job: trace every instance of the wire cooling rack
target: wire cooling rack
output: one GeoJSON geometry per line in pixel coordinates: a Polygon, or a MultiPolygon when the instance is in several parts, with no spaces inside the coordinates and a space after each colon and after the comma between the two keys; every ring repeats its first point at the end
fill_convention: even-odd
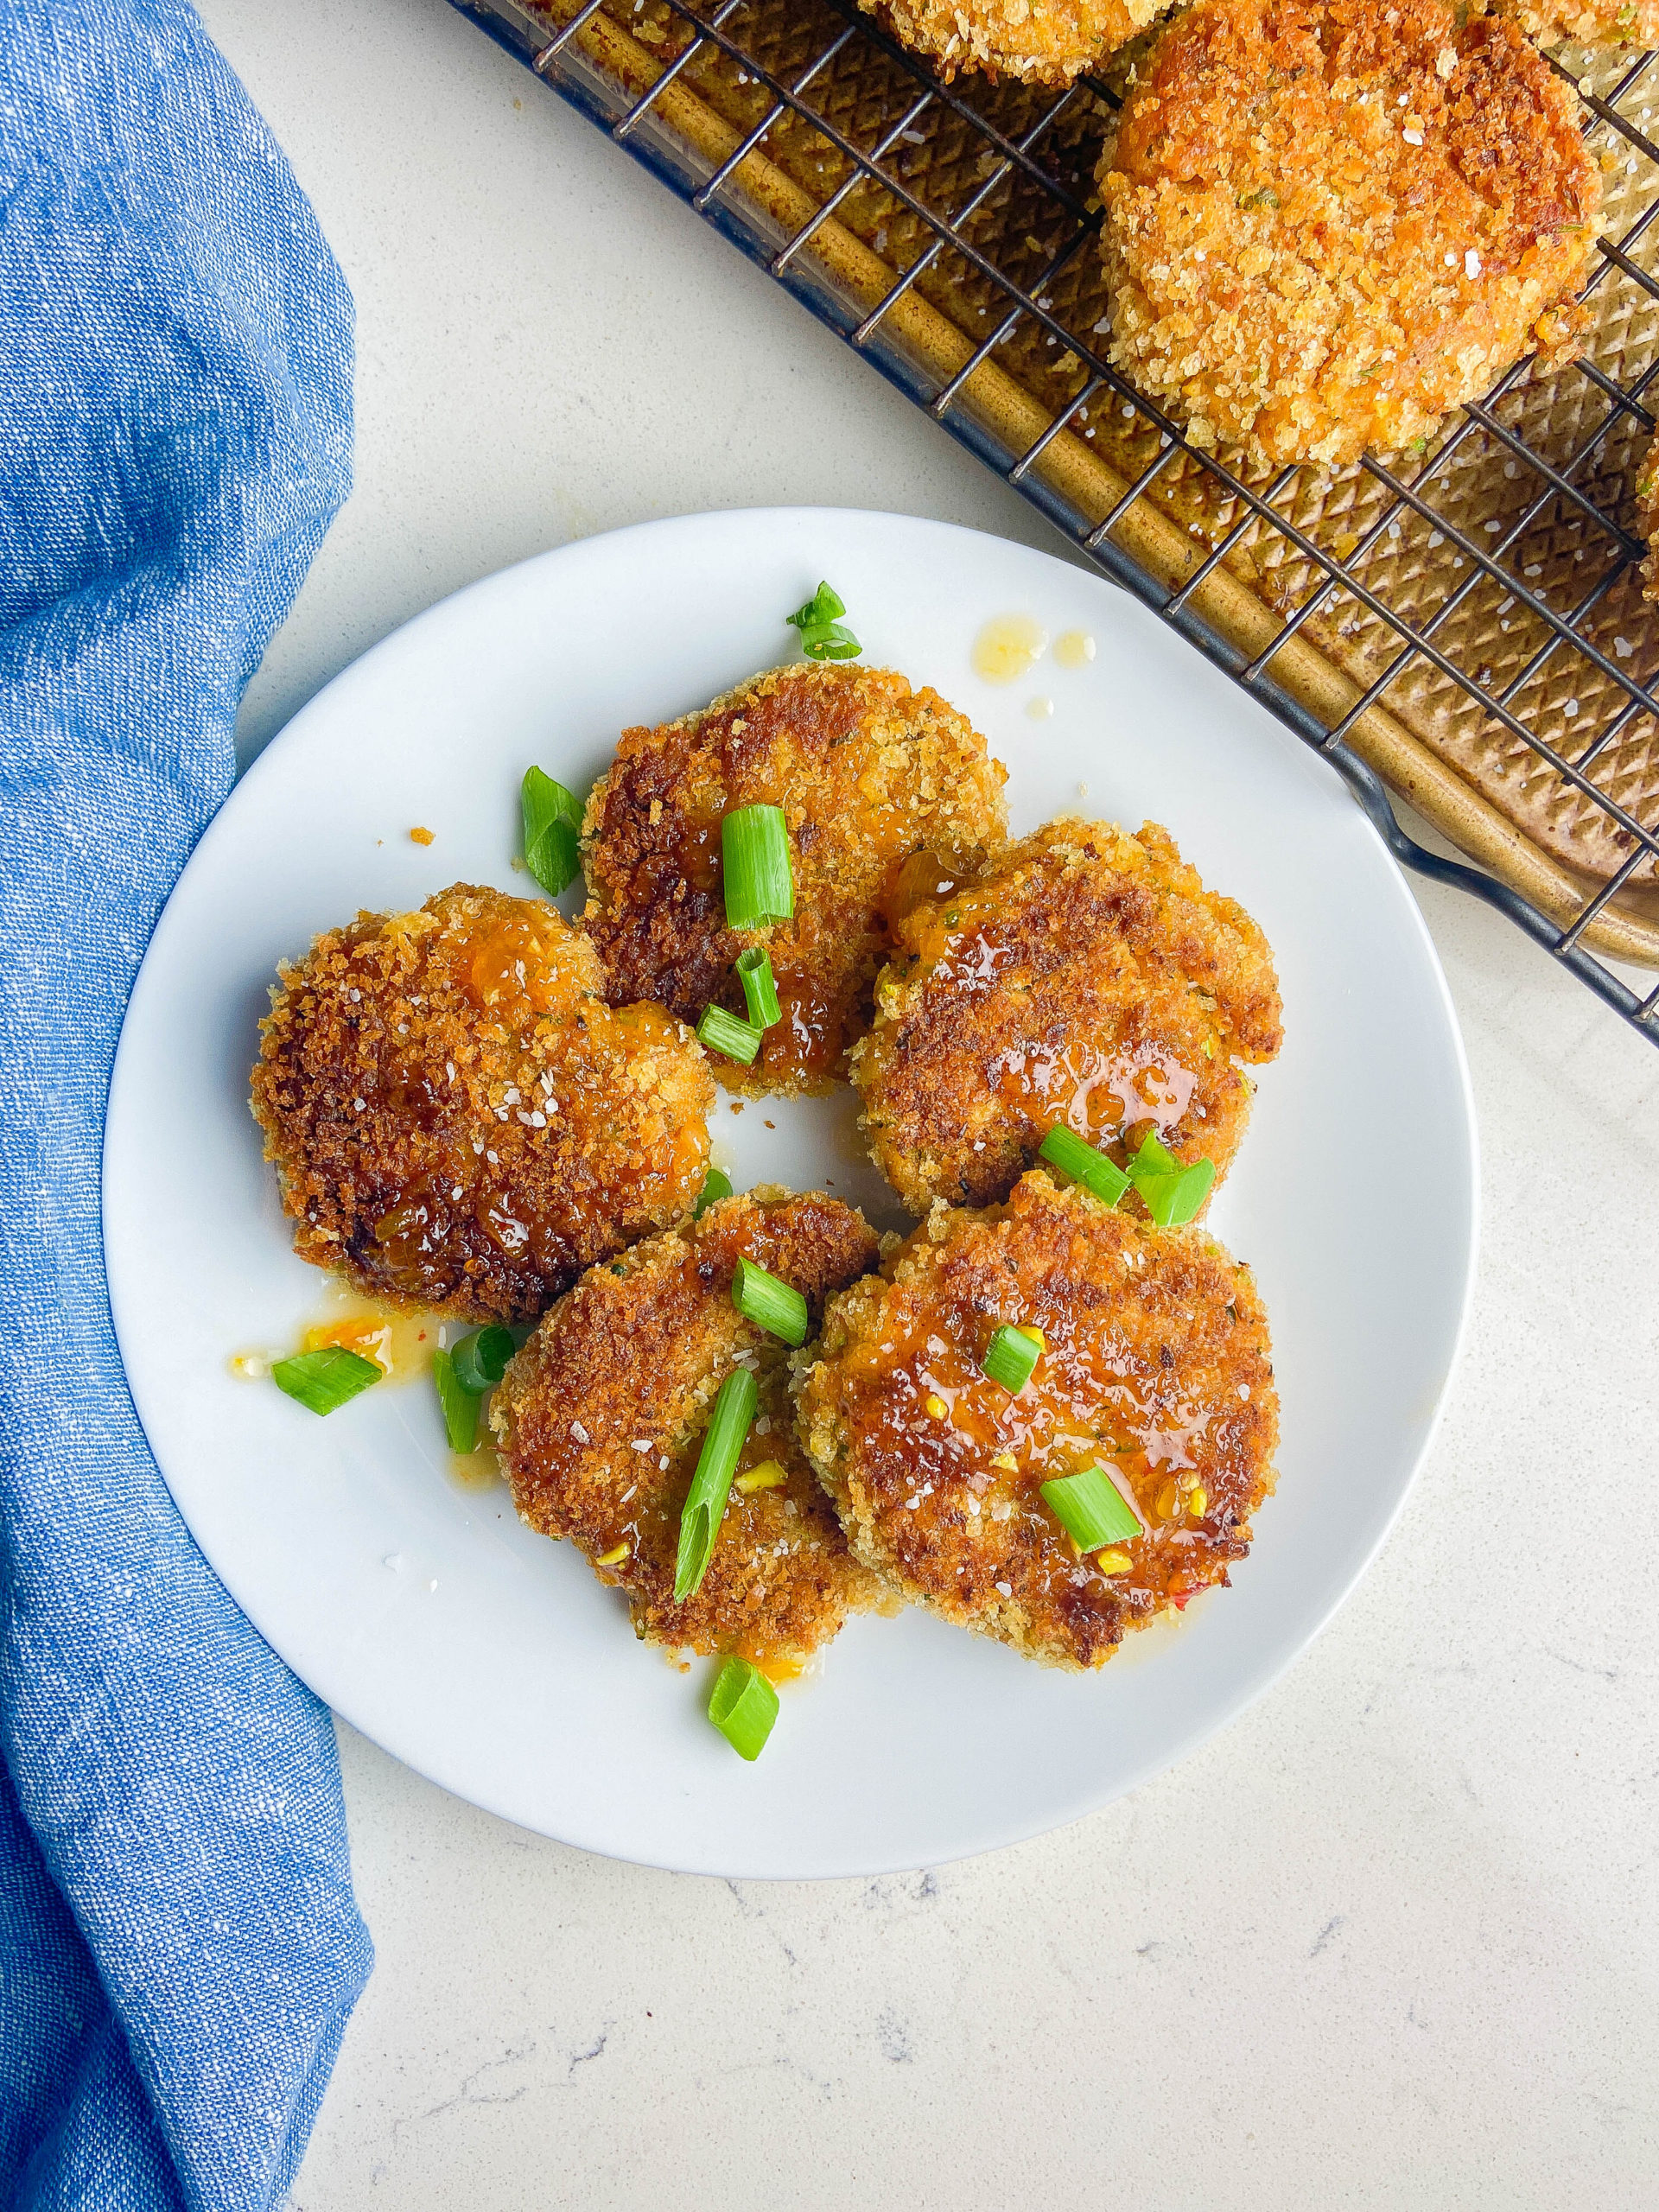
{"type": "Polygon", "coordinates": [[[1367,461],[1333,483],[1294,467],[1256,477],[1187,443],[1179,425],[1109,367],[1092,172],[1117,91],[1093,78],[1062,92],[938,78],[844,0],[452,0],[454,5],[609,135],[1042,512],[1109,577],[1130,590],[1334,763],[1399,861],[1497,907],[1649,1040],[1659,1045],[1659,988],[1633,989],[1608,962],[1659,968],[1659,628],[1643,611],[1630,480],[1656,426],[1645,396],[1659,369],[1659,283],[1643,257],[1659,209],[1659,146],[1644,129],[1650,55],[1551,57],[1580,92],[1587,139],[1603,166],[1605,230],[1584,290],[1595,328],[1583,358],[1548,378],[1517,364],[1414,461],[1367,461]],[[1401,827],[1383,779],[1469,856],[1446,859],[1401,827]]]}

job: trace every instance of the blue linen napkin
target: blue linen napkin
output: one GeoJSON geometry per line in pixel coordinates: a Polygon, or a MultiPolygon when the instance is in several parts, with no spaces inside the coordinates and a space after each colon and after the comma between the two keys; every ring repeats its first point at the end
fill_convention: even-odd
{"type": "Polygon", "coordinates": [[[353,1898],[330,1723],[236,1609],[187,1535],[137,1424],[111,1332],[100,1249],[99,1159],[105,1090],[129,988],[166,893],[233,776],[232,721],[241,693],[350,483],[352,302],[308,207],[245,95],[181,0],[0,0],[0,2202],[41,2212],[270,2206],[287,2188],[372,1954],[353,1898]]]}

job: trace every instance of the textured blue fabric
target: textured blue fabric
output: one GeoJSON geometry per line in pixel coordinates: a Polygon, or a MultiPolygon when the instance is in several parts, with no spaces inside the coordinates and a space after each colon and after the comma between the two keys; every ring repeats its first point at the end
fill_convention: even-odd
{"type": "Polygon", "coordinates": [[[270,2205],[286,2189],[372,1955],[353,1896],[329,1719],[242,1618],[185,1533],[137,1424],[113,1343],[101,1261],[99,1181],[103,1106],[124,1002],[170,884],[233,776],[232,721],[242,691],[350,482],[352,302],[308,206],[242,89],[180,0],[0,0],[0,2205],[86,2211],[270,2205]]]}

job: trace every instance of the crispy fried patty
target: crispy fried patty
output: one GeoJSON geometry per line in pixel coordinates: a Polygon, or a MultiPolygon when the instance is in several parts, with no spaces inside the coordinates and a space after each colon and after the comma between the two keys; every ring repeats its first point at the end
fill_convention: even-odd
{"type": "Polygon", "coordinates": [[[1100,165],[1104,253],[1114,296],[1112,358],[1145,391],[1183,412],[1195,443],[1242,444],[1256,465],[1307,460],[1334,467],[1427,437],[1447,409],[1477,396],[1523,353],[1566,358],[1583,320],[1569,299],[1592,251],[1600,177],[1580,137],[1574,98],[1510,21],[1416,0],[1198,0],[1161,35],[1100,165]]]}
{"type": "Polygon", "coordinates": [[[752,1070],[721,1060],[716,1071],[729,1088],[755,1091],[826,1090],[844,1071],[846,1052],[868,1022],[874,978],[887,950],[886,906],[905,861],[923,849],[976,862],[1004,836],[1003,772],[969,721],[931,690],[915,691],[900,674],[855,665],[798,664],[761,675],[702,711],[662,728],[625,731],[613,766],[591,793],[583,825],[584,866],[592,898],[582,923],[608,966],[615,998],[654,997],[693,1026],[710,1003],[745,1012],[734,962],[748,944],[767,945],[783,1010],[752,1070]],[[727,810],[759,802],[780,805],[787,817],[795,891],[793,921],[738,933],[726,926],[721,868],[721,821],[727,810]]]}
{"type": "Polygon", "coordinates": [[[937,61],[947,80],[965,69],[1045,85],[1063,86],[1116,50],[1151,22],[1169,0],[860,0],[861,6],[886,23],[903,45],[937,61]]]}
{"type": "Polygon", "coordinates": [[[252,1078],[252,1100],[302,1258],[346,1274],[367,1290],[404,1295],[474,1319],[533,1318],[589,1264],[689,1211],[705,1173],[713,1084],[696,1040],[658,1007],[607,1005],[602,967],[592,946],[550,906],[458,884],[411,913],[360,916],[353,926],[321,936],[302,961],[281,967],[252,1078]]]}
{"type": "Polygon", "coordinates": [[[833,1510],[804,1462],[792,1432],[786,1347],[738,1314],[730,1298],[735,1260],[745,1255],[803,1292],[816,1325],[823,1300],[875,1263],[877,1241],[856,1211],[828,1197],[752,1194],[720,1202],[686,1230],[660,1235],[588,1275],[551,1310],[512,1364],[491,1408],[519,1515],[548,1535],[570,1535],[605,1580],[626,1591],[637,1635],[697,1652],[739,1653],[774,1673],[790,1671],[836,1633],[847,1612],[868,1608],[887,1593],[850,1555],[833,1510]],[[760,1406],[739,1461],[739,1476],[775,1461],[786,1480],[746,1494],[735,1484],[701,1587],[680,1605],[672,1598],[681,1514],[717,1390],[739,1362],[756,1373],[760,1406]]]}
{"type": "Polygon", "coordinates": [[[978,1214],[938,1207],[880,1269],[829,1305],[820,1348],[802,1357],[798,1421],[810,1461],[835,1500],[855,1553],[913,1601],[1052,1665],[1083,1669],[1103,1663],[1127,1632],[1215,1583],[1249,1550],[1251,1516],[1271,1486],[1278,1417],[1267,1325],[1249,1274],[1200,1229],[1160,1231],[1108,1210],[1080,1189],[1058,1192],[1043,1173],[1023,1177],[1007,1205],[978,1214]],[[1115,1551],[1081,1559],[1039,1491],[1042,1482],[1096,1465],[1114,1469],[1136,1503],[1145,1531],[1115,1551]],[[1031,1381],[1016,1397],[981,1371],[987,1342],[998,1322],[1037,1326],[1046,1340],[1031,1381]]]}
{"type": "Polygon", "coordinates": [[[1236,903],[1208,892],[1163,829],[1147,823],[1134,838],[1114,825],[1062,818],[1008,849],[969,885],[944,885],[894,923],[895,953],[877,983],[877,1019],[851,1064],[874,1160],[908,1206],[920,1213],[937,1198],[975,1206],[1005,1198],[1051,1128],[1060,1123],[1103,1145],[1121,1166],[1150,1129],[1184,1162],[1208,1156],[1224,1174],[1244,1129],[1252,1086],[1235,1061],[1271,1059],[1281,1044],[1281,1006],[1271,954],[1259,928],[1236,903]]]}

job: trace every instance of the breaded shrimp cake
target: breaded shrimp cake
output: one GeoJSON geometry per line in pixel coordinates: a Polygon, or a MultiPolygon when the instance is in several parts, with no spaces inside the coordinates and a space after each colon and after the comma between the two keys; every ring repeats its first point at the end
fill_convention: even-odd
{"type": "Polygon", "coordinates": [[[751,1070],[721,1059],[716,1071],[729,1089],[756,1092],[824,1091],[844,1072],[846,1052],[868,1021],[873,982],[887,950],[886,905],[902,863],[923,848],[974,864],[1005,835],[1004,773],[969,722],[931,690],[915,691],[900,674],[862,666],[802,663],[761,674],[705,709],[661,728],[625,731],[613,765],[590,795],[583,826],[584,865],[592,899],[582,921],[609,967],[615,998],[654,997],[693,1026],[712,1002],[742,1014],[746,1005],[733,963],[751,943],[767,946],[783,1011],[751,1070]],[[789,828],[795,909],[792,921],[739,932],[727,927],[721,869],[722,817],[751,803],[781,805],[789,828]]]}
{"type": "Polygon", "coordinates": [[[1056,86],[1070,84],[1080,72],[1096,65],[1145,29],[1162,10],[1169,0],[860,0],[860,5],[883,22],[903,45],[936,61],[947,82],[963,69],[1056,86]]]}
{"type": "Polygon", "coordinates": [[[1100,165],[1104,253],[1113,295],[1112,359],[1152,397],[1184,414],[1194,443],[1242,446],[1258,466],[1311,460],[1332,469],[1427,437],[1446,410],[1478,395],[1523,353],[1567,359],[1585,319],[1571,298],[1593,248],[1600,175],[1580,139],[1573,95],[1509,20],[1411,0],[1198,0],[1160,37],[1100,165]]]}
{"type": "Polygon", "coordinates": [[[837,1632],[847,1612],[868,1608],[887,1593],[850,1555],[832,1509],[805,1464],[793,1434],[786,1347],[738,1313],[730,1294],[736,1259],[747,1255],[805,1294],[815,1326],[823,1300],[874,1264],[878,1243],[856,1211],[823,1196],[775,1193],[727,1198],[682,1231],[663,1234],[590,1273],[548,1313],[495,1392],[491,1410],[519,1516],[545,1535],[572,1537],[605,1581],[623,1588],[639,1637],[703,1653],[738,1653],[771,1672],[791,1671],[837,1632]],[[677,1605],[673,1595],[681,1514],[717,1391],[740,1362],[755,1371],[760,1400],[709,1566],[698,1591],[677,1605]]]}
{"type": "Polygon", "coordinates": [[[855,1553],[912,1601],[1051,1665],[1081,1669],[1102,1665],[1128,1631],[1217,1583],[1249,1548],[1251,1516],[1272,1486],[1278,1414],[1267,1325],[1249,1274],[1200,1229],[1160,1230],[1109,1210],[1081,1188],[1060,1192],[1040,1170],[1018,1182],[1007,1205],[978,1214],[939,1206],[873,1276],[830,1302],[817,1354],[802,1355],[798,1423],[810,1461],[835,1500],[855,1553]],[[1097,1465],[1115,1476],[1144,1524],[1140,1535],[1083,1558],[1041,1493],[1042,1483],[1097,1465]],[[1039,1329],[1045,1341],[1030,1382],[1014,1396],[981,1370],[990,1334],[1000,1322],[1039,1329]]]}
{"type": "Polygon", "coordinates": [[[303,960],[281,967],[252,1078],[252,1102],[303,1259],[344,1273],[369,1292],[398,1294],[477,1320],[532,1319],[588,1265],[690,1211],[706,1172],[713,1084],[696,1039],[659,1007],[607,1005],[602,966],[592,946],[549,905],[462,884],[433,897],[418,912],[361,915],[353,925],[319,937],[303,960]]]}
{"type": "Polygon", "coordinates": [[[1162,828],[1148,822],[1134,838],[1115,825],[1063,817],[1007,849],[971,884],[942,883],[894,923],[895,953],[877,983],[875,1021],[851,1064],[875,1161],[908,1207],[920,1214],[937,1198],[976,1205],[1003,1198],[1058,1123],[1104,1146],[1121,1166],[1150,1129],[1184,1164],[1207,1156],[1224,1174],[1245,1127],[1253,1087],[1236,1062],[1270,1060],[1281,1045],[1281,1005],[1271,954],[1259,928],[1236,903],[1208,892],[1162,828]]]}

